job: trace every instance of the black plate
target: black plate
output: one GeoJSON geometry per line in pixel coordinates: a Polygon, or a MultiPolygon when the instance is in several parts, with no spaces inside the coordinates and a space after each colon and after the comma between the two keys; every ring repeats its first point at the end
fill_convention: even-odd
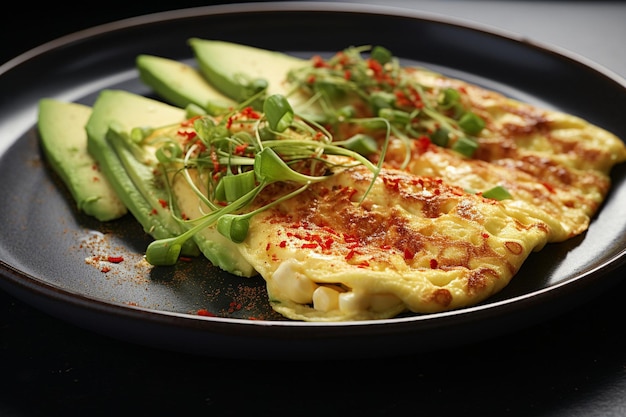
{"type": "Polygon", "coordinates": [[[44,96],[91,105],[101,88],[119,88],[150,96],[152,92],[139,82],[134,66],[135,57],[143,52],[193,62],[186,40],[191,37],[220,39],[307,56],[313,53],[331,53],[351,45],[382,44],[404,59],[491,88],[521,100],[578,115],[626,138],[623,111],[626,107],[626,82],[590,63],[505,34],[404,10],[354,5],[293,3],[250,4],[180,10],[117,22],[67,36],[29,52],[0,67],[0,225],[0,263],[2,288],[40,309],[82,327],[131,342],[179,351],[236,358],[340,358],[408,353],[464,343],[510,331],[560,313],[606,289],[620,277],[615,271],[626,263],[626,169],[622,164],[613,171],[614,188],[586,234],[562,244],[551,245],[531,256],[506,290],[481,305],[447,313],[401,317],[379,321],[340,323],[304,323],[285,320],[270,309],[262,279],[242,279],[222,273],[202,260],[150,271],[141,262],[143,251],[150,240],[131,217],[103,225],[77,212],[65,188],[47,166],[40,150],[35,126],[37,101],[44,96]],[[105,274],[94,260],[95,255],[121,255],[126,259],[105,274]],[[197,315],[204,308],[214,316],[197,315]]]}

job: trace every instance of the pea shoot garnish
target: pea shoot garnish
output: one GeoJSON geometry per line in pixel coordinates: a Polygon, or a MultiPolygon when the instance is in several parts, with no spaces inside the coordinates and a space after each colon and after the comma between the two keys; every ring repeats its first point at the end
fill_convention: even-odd
{"type": "MultiPolygon", "coordinates": [[[[366,135],[358,135],[347,140],[334,142],[331,134],[319,124],[296,115],[286,97],[274,94],[264,100],[262,112],[243,106],[221,116],[199,115],[172,129],[158,130],[158,135],[146,130],[140,144],[157,147],[155,154],[161,171],[170,188],[173,181],[183,179],[207,209],[203,215],[194,219],[186,219],[180,216],[178,220],[186,226],[186,231],[177,236],[153,241],[146,250],[146,260],[153,265],[171,265],[177,262],[183,244],[205,227],[215,227],[219,233],[236,243],[244,241],[248,233],[250,219],[255,215],[306,190],[310,184],[326,180],[336,167],[366,165],[376,178],[382,163],[375,165],[365,156],[379,149],[366,135]],[[257,198],[265,188],[278,182],[289,184],[284,193],[273,200],[258,202],[257,198]],[[332,154],[339,158],[327,158],[332,154]]],[[[171,196],[170,204],[175,207],[175,197],[171,196]]]]}
{"type": "Polygon", "coordinates": [[[476,137],[485,127],[485,121],[463,104],[463,92],[452,87],[436,88],[420,84],[411,68],[402,68],[398,58],[394,57],[388,50],[380,46],[349,47],[327,59],[317,56],[311,61],[311,65],[291,71],[288,79],[302,90],[319,102],[324,122],[332,125],[343,121],[341,115],[345,108],[345,102],[362,104],[360,113],[352,116],[361,117],[374,116],[387,119],[392,126],[394,135],[402,138],[415,139],[427,137],[436,145],[452,149],[467,157],[471,157],[479,146],[476,137]]]}

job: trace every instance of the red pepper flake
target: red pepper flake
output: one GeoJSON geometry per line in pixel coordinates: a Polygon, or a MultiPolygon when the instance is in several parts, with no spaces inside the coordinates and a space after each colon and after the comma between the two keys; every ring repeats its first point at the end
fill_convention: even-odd
{"type": "Polygon", "coordinates": [[[179,261],[186,262],[192,262],[192,258],[191,257],[179,256],[179,261]]]}
{"type": "Polygon", "coordinates": [[[301,246],[302,249],[313,249],[318,247],[318,244],[316,243],[306,243],[301,246]]]}
{"type": "Polygon", "coordinates": [[[330,249],[334,241],[332,238],[327,238],[327,239],[320,243],[320,244],[322,247],[322,248],[327,250],[330,249]]]}
{"type": "Polygon", "coordinates": [[[279,244],[279,247],[284,248],[287,246],[287,242],[283,240],[283,242],[282,240],[279,244]]]}
{"type": "Polygon", "coordinates": [[[247,143],[243,144],[241,144],[236,146],[234,152],[237,155],[244,155],[247,148],[248,148],[249,144],[247,143]]]}
{"type": "Polygon", "coordinates": [[[160,205],[162,206],[160,207],[167,208],[168,206],[168,202],[162,199],[160,199],[158,200],[160,205]]]}
{"type": "Polygon", "coordinates": [[[316,55],[312,57],[312,63],[314,68],[321,68],[328,67],[328,65],[322,57],[318,55],[316,55]]]}
{"type": "Polygon", "coordinates": [[[261,115],[251,107],[249,106],[245,108],[241,111],[241,113],[242,115],[248,118],[258,120],[256,119],[260,119],[261,115]]]}
{"type": "Polygon", "coordinates": [[[241,310],[242,306],[242,304],[235,301],[233,301],[229,303],[228,313],[232,313],[235,311],[241,310]]]}
{"type": "Polygon", "coordinates": [[[438,266],[438,261],[435,259],[431,259],[430,262],[430,268],[432,269],[436,269],[438,266]]]}
{"type": "Polygon", "coordinates": [[[350,250],[346,256],[345,257],[346,260],[351,260],[358,252],[354,249],[350,249],[350,250]]]}
{"type": "Polygon", "coordinates": [[[398,191],[399,189],[399,185],[400,179],[398,178],[383,177],[383,181],[386,187],[392,189],[390,190],[398,191]]]}
{"type": "Polygon", "coordinates": [[[201,115],[197,115],[181,123],[181,126],[184,127],[189,127],[194,125],[195,120],[201,117],[201,115]]]}
{"type": "Polygon", "coordinates": [[[150,214],[153,215],[157,215],[158,213],[156,209],[154,208],[152,209],[150,214]]]}
{"type": "Polygon", "coordinates": [[[543,182],[542,184],[549,192],[554,194],[555,193],[555,189],[549,183],[543,182]]]}
{"type": "Polygon", "coordinates": [[[184,130],[180,129],[182,130],[178,130],[177,134],[182,137],[186,140],[188,141],[195,138],[197,135],[195,131],[191,130],[184,130]]]}
{"type": "Polygon", "coordinates": [[[210,312],[206,309],[200,309],[198,310],[197,310],[196,314],[200,316],[213,317],[217,316],[216,315],[210,312]]]}
{"type": "Polygon", "coordinates": [[[101,268],[101,272],[106,273],[110,272],[111,270],[111,268],[107,266],[101,268]]]}
{"type": "Polygon", "coordinates": [[[383,73],[383,66],[378,61],[373,59],[369,59],[367,62],[368,68],[372,70],[374,73],[375,78],[381,78],[381,77],[383,73]]]}
{"type": "Polygon", "coordinates": [[[216,172],[220,170],[220,165],[218,157],[216,152],[215,149],[212,149],[210,153],[211,160],[212,162],[214,167],[214,171],[216,172]]]}
{"type": "Polygon", "coordinates": [[[404,251],[404,257],[406,260],[410,260],[414,258],[415,254],[413,251],[408,248],[405,248],[404,251]]]}
{"type": "Polygon", "coordinates": [[[431,145],[431,141],[429,137],[425,135],[421,136],[414,142],[419,153],[421,154],[427,151],[431,145]]]}
{"type": "Polygon", "coordinates": [[[124,261],[124,257],[122,256],[108,256],[107,259],[108,262],[115,263],[120,263],[124,261]]]}

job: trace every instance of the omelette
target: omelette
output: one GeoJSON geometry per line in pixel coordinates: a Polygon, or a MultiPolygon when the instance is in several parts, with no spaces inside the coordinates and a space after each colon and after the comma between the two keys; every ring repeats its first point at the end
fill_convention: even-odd
{"type": "MultiPolygon", "coordinates": [[[[289,319],[308,321],[341,321],[387,319],[403,313],[435,313],[476,305],[506,287],[530,255],[549,243],[565,241],[586,231],[610,190],[612,167],[626,160],[626,146],[617,136],[576,116],[523,103],[490,90],[422,68],[403,66],[384,49],[350,48],[327,59],[313,57],[307,64],[285,74],[286,99],[298,104],[292,114],[286,101],[270,96],[285,112],[273,124],[265,111],[242,106],[226,115],[201,116],[178,127],[168,134],[184,151],[186,158],[154,161],[161,169],[174,195],[173,210],[190,226],[223,211],[228,222],[212,221],[196,235],[214,247],[205,254],[213,263],[234,274],[264,278],[272,308],[289,319]],[[224,268],[211,252],[217,247],[235,254],[236,266],[224,268]],[[366,137],[377,146],[356,151],[348,145],[356,137],[366,137]],[[265,157],[264,165],[283,170],[268,181],[258,164],[265,157]],[[237,186],[230,198],[221,181],[237,186]]],[[[161,137],[148,137],[152,147],[167,142],[161,137]]]]}

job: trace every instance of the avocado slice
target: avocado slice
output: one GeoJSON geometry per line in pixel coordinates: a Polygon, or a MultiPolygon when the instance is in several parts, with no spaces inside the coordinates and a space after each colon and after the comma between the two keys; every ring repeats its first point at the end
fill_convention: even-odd
{"type": "Polygon", "coordinates": [[[213,86],[227,96],[238,102],[244,101],[260,90],[261,86],[268,86],[267,95],[280,94],[288,96],[290,88],[286,82],[287,74],[290,70],[307,65],[309,61],[283,53],[230,42],[195,38],[190,38],[188,42],[192,49],[199,66],[200,71],[213,86]]]}
{"type": "Polygon", "coordinates": [[[235,106],[235,102],[213,87],[196,68],[179,61],[153,55],[143,54],[137,57],[136,64],[141,80],[165,100],[177,107],[185,108],[191,104],[198,106],[212,114],[223,109],[227,109],[235,106]]]}
{"type": "MultiPolygon", "coordinates": [[[[170,211],[160,203],[168,200],[167,190],[154,179],[153,168],[137,158],[131,147],[125,145],[124,134],[129,134],[134,127],[160,127],[182,122],[185,118],[185,110],[123,90],[103,90],[99,94],[93,106],[91,114],[85,126],[87,134],[87,150],[97,160],[116,193],[147,233],[156,239],[172,237],[180,234],[185,230],[171,215],[170,211]]],[[[190,240],[183,247],[182,254],[196,257],[200,252],[194,242],[190,240]]]]}
{"type": "Polygon", "coordinates": [[[77,103],[66,102],[45,97],[38,102],[38,119],[37,123],[43,151],[52,169],[56,172],[67,187],[76,203],[79,210],[101,221],[107,221],[114,220],[123,216],[127,213],[127,208],[119,198],[109,181],[100,170],[99,164],[87,151],[87,137],[85,126],[92,112],[91,107],[77,103]]]}

